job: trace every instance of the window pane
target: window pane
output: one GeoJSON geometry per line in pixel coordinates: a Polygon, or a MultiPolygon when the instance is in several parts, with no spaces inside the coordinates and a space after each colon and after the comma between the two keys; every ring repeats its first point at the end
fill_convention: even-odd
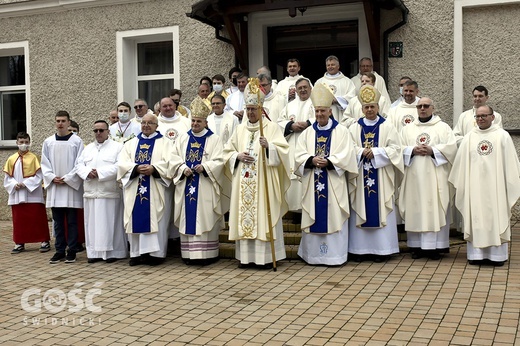
{"type": "Polygon", "coordinates": [[[162,42],[139,43],[137,46],[138,52],[138,75],[142,76],[143,75],[169,74],[173,73],[173,41],[164,41],[162,42]]]}
{"type": "Polygon", "coordinates": [[[1,103],[0,107],[0,112],[2,124],[2,140],[15,140],[18,132],[22,131],[26,131],[26,108],[25,91],[17,91],[15,92],[8,92],[0,93],[1,103]]]}
{"type": "Polygon", "coordinates": [[[170,90],[174,88],[174,79],[168,79],[166,80],[138,81],[138,97],[146,100],[152,110],[155,103],[159,101],[168,94],[170,90]]]}
{"type": "Polygon", "coordinates": [[[23,54],[18,56],[6,56],[0,57],[0,86],[25,85],[25,71],[24,58],[23,54]]]}

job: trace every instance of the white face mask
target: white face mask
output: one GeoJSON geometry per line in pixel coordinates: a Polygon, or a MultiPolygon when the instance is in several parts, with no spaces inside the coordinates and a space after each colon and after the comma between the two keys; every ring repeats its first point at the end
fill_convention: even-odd
{"type": "Polygon", "coordinates": [[[399,87],[399,91],[400,95],[403,95],[403,91],[404,87],[399,87]]]}
{"type": "Polygon", "coordinates": [[[223,85],[221,84],[214,84],[213,86],[213,90],[216,92],[221,92],[223,89],[223,85]]]}
{"type": "Polygon", "coordinates": [[[129,113],[127,112],[120,112],[119,114],[119,118],[121,122],[126,123],[129,119],[129,113]]]}
{"type": "Polygon", "coordinates": [[[24,152],[29,150],[30,146],[29,144],[19,144],[18,147],[20,151],[24,152]]]}

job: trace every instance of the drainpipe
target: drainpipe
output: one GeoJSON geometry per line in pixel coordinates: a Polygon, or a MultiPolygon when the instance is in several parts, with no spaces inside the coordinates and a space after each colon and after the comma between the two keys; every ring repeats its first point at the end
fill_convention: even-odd
{"type": "Polygon", "coordinates": [[[384,63],[384,75],[383,73],[384,80],[388,83],[389,82],[388,77],[388,63],[389,65],[388,58],[388,40],[389,34],[393,32],[399,28],[407,24],[409,11],[405,5],[403,4],[402,0],[394,0],[394,5],[401,10],[402,16],[402,20],[398,23],[384,31],[383,35],[384,39],[384,55],[383,59],[384,63]]]}

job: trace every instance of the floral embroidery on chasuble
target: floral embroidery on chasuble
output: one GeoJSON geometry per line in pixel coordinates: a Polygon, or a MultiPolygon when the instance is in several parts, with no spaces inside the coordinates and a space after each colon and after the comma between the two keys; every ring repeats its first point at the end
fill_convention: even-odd
{"type": "MultiPolygon", "coordinates": [[[[138,178],[138,186],[132,214],[133,233],[151,233],[151,220],[150,197],[150,181],[153,177],[141,174],[138,178]]],[[[135,155],[135,163],[139,165],[150,164],[155,143],[156,140],[163,136],[159,134],[152,138],[143,138],[140,133],[138,136],[139,140],[135,155]]]]}
{"type": "MultiPolygon", "coordinates": [[[[322,168],[314,168],[313,172],[314,176],[314,184],[315,220],[314,224],[310,226],[309,231],[311,233],[328,233],[328,172],[326,167],[322,168]]],[[[339,124],[334,119],[332,125],[328,130],[319,130],[317,121],[313,124],[313,128],[315,131],[315,156],[326,158],[330,156],[330,146],[333,129],[339,124]]]]}
{"type": "Polygon", "coordinates": [[[192,175],[186,178],[187,180],[185,186],[185,207],[186,229],[186,235],[196,235],[196,223],[198,198],[200,174],[193,170],[194,167],[202,163],[203,156],[207,156],[205,149],[206,139],[214,133],[209,130],[204,136],[198,137],[194,137],[192,130],[188,131],[189,139],[186,151],[185,160],[187,166],[194,171],[192,175]]]}
{"type": "MultiPolygon", "coordinates": [[[[364,189],[364,196],[366,216],[367,218],[366,222],[361,225],[361,227],[380,227],[379,212],[379,186],[377,169],[373,167],[371,160],[363,157],[362,162],[364,189]]],[[[366,125],[363,118],[358,119],[358,123],[361,127],[361,142],[364,148],[373,148],[379,146],[379,127],[386,119],[380,116],[376,124],[372,125],[366,125]]]]}
{"type": "Polygon", "coordinates": [[[254,150],[255,142],[258,142],[259,134],[259,130],[250,132],[248,144],[246,149],[251,156],[255,157],[255,161],[250,164],[242,163],[242,168],[240,171],[240,183],[239,216],[239,236],[243,239],[257,239],[257,228],[258,222],[257,218],[258,192],[258,155],[254,150]]]}

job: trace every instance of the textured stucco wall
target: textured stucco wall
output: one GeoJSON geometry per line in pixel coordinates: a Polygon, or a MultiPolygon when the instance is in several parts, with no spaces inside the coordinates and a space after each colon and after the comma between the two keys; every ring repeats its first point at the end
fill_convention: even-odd
{"type": "MultiPolygon", "coordinates": [[[[231,45],[216,40],[213,28],[187,17],[184,13],[191,12],[192,0],[157,0],[147,2],[72,10],[50,14],[2,19],[0,34],[0,43],[29,40],[33,151],[40,153],[43,140],[54,132],[54,116],[57,110],[65,108],[82,127],[81,135],[85,142],[91,142],[93,138],[90,130],[92,122],[101,117],[107,117],[109,111],[121,100],[117,100],[116,39],[116,32],[119,31],[179,25],[180,83],[183,93],[183,103],[188,105],[195,95],[200,77],[220,73],[227,77],[227,72],[234,64],[234,53],[231,45]]],[[[2,188],[0,194],[0,219],[10,218],[10,211],[6,206],[8,197],[2,188]]],[[[15,150],[0,150],[0,162],[4,162],[15,150]]],[[[132,104],[134,100],[125,100],[132,104]]]]}
{"type": "MultiPolygon", "coordinates": [[[[436,113],[444,120],[450,124],[452,120],[453,86],[452,82],[453,68],[453,0],[440,1],[402,0],[409,10],[408,23],[389,35],[389,42],[398,41],[403,42],[403,58],[389,58],[389,79],[388,83],[390,95],[394,100],[398,95],[398,89],[397,84],[401,76],[407,75],[418,82],[421,95],[432,97],[436,107],[436,113]]],[[[384,29],[394,24],[401,19],[400,13],[395,10],[390,12],[386,11],[382,13],[384,29]]]]}

